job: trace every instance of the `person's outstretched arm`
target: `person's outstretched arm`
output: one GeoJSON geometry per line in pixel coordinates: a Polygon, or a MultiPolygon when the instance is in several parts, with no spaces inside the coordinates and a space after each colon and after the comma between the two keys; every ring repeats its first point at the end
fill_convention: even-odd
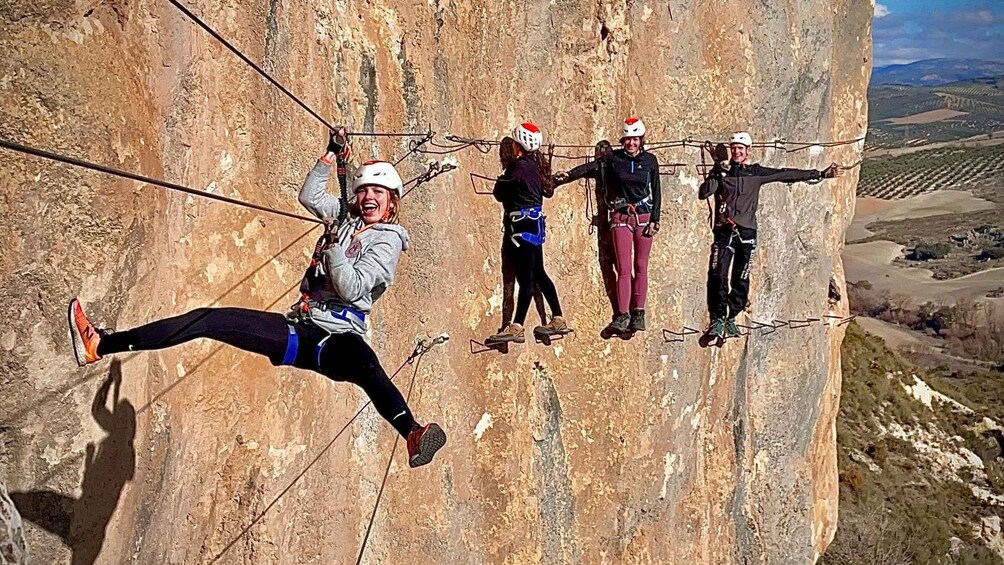
{"type": "Polygon", "coordinates": [[[560,172],[553,175],[555,186],[559,186],[565,184],[584,178],[597,178],[600,164],[599,161],[593,160],[578,166],[567,172],[560,172]]]}
{"type": "Polygon", "coordinates": [[[821,180],[825,178],[833,178],[840,175],[840,170],[835,164],[822,171],[815,169],[801,169],[787,168],[777,169],[763,166],[756,164],[757,170],[753,173],[757,176],[761,177],[761,184],[765,184],[775,182],[784,182],[789,183],[821,180]]]}

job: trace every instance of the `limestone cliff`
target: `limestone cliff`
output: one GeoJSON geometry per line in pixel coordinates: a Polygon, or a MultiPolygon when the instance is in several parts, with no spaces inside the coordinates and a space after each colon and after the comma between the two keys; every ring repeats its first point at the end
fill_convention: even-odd
{"type": "MultiPolygon", "coordinates": [[[[467,173],[497,174],[497,159],[470,149],[457,155],[461,169],[409,195],[402,212],[413,243],[375,317],[371,341],[391,371],[412,351],[415,337],[449,332],[453,340],[423,357],[411,399],[419,416],[441,422],[451,440],[432,466],[411,472],[398,450],[364,556],[366,563],[811,563],[835,534],[837,503],[834,420],[839,399],[841,328],[822,325],[731,341],[722,349],[663,343],[657,329],[706,324],[704,280],[709,243],[707,208],[696,199],[698,150],[674,147],[658,156],[690,165],[664,180],[664,219],[652,257],[649,332],[625,343],[596,337],[610,317],[581,185],[564,187],[548,205],[547,261],[576,333],[551,348],[527,343],[508,354],[470,355],[466,341],[493,333],[499,319],[499,207],[471,190],[467,173]]],[[[0,477],[38,513],[26,532],[38,562],[50,562],[153,563],[304,563],[354,563],[368,523],[395,435],[371,410],[321,453],[364,401],[356,389],[203,342],[77,370],[68,349],[63,315],[67,297],[78,294],[102,324],[126,327],[207,304],[283,310],[290,302],[316,233],[306,224],[0,151],[0,235],[8,246],[0,258],[4,300],[0,304],[0,477]],[[57,520],[71,520],[73,533],[52,535],[57,520]]],[[[643,115],[652,139],[717,138],[746,125],[759,139],[840,140],[864,136],[870,56],[871,0],[756,1],[468,0],[248,0],[186,4],[324,116],[363,131],[425,130],[496,139],[520,120],[533,120],[558,143],[588,143],[616,137],[623,116],[643,115]]],[[[325,143],[322,127],[164,0],[1,0],[0,137],[294,212],[296,189],[325,143]]],[[[852,212],[856,171],[837,183],[770,187],[762,194],[760,243],[753,270],[753,314],[758,320],[826,314],[829,278],[843,283],[840,250],[852,212]]],[[[815,167],[858,160],[859,145],[818,151],[757,150],[754,157],[773,166],[815,167]]],[[[355,158],[400,156],[408,150],[405,140],[359,138],[355,158]]],[[[426,158],[418,154],[401,164],[407,177],[422,172],[426,158]]],[[[406,367],[397,380],[407,388],[414,367],[406,367]]]]}

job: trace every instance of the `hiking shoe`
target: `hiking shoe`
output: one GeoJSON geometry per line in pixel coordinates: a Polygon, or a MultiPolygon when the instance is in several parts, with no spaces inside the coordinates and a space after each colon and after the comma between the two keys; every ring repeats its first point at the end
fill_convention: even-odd
{"type": "Polygon", "coordinates": [[[422,428],[416,429],[410,432],[407,439],[407,446],[409,457],[409,467],[414,468],[419,467],[427,464],[431,462],[435,453],[445,445],[447,440],[445,433],[439,425],[435,423],[431,423],[422,428]]]}
{"type": "Polygon", "coordinates": [[[645,313],[645,309],[635,309],[631,311],[630,318],[630,331],[646,331],[645,313]]]}
{"type": "Polygon", "coordinates": [[[725,329],[726,323],[723,318],[717,318],[712,321],[710,325],[707,333],[716,337],[721,338],[725,338],[725,329]]]}
{"type": "Polygon", "coordinates": [[[551,320],[548,324],[541,326],[537,326],[534,330],[534,334],[549,335],[563,335],[571,332],[572,330],[561,316],[553,316],[551,320]]]}
{"type": "Polygon", "coordinates": [[[725,324],[725,336],[728,338],[741,337],[742,334],[737,326],[734,318],[729,318],[725,324]]]}
{"type": "Polygon", "coordinates": [[[102,332],[90,322],[84,313],[78,299],[72,298],[68,307],[67,318],[75,360],[80,367],[99,361],[101,357],[97,352],[101,338],[102,332]]]}
{"type": "Polygon", "coordinates": [[[618,313],[613,318],[610,324],[607,326],[606,331],[613,334],[620,334],[628,332],[631,319],[630,315],[626,313],[618,313]]]}
{"type": "Polygon", "coordinates": [[[521,324],[511,323],[502,331],[489,337],[485,342],[486,346],[511,342],[521,343],[525,343],[524,330],[521,324]]]}

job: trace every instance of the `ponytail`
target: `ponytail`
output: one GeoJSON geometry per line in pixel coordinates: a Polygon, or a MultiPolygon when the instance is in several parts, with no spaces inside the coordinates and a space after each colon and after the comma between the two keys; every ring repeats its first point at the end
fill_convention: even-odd
{"type": "Polygon", "coordinates": [[[501,141],[499,147],[499,156],[501,165],[504,171],[517,159],[516,141],[512,137],[506,136],[501,141]]]}
{"type": "Polygon", "coordinates": [[[541,179],[542,192],[545,197],[549,198],[553,196],[555,191],[555,186],[551,171],[551,158],[543,154],[540,150],[528,153],[528,156],[537,166],[541,179]]]}

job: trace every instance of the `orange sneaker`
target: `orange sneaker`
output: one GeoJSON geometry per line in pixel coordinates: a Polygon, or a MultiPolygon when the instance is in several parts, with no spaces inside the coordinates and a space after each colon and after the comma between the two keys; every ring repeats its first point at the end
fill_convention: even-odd
{"type": "Polygon", "coordinates": [[[88,319],[84,313],[78,299],[74,298],[69,302],[67,317],[74,355],[77,363],[81,367],[98,361],[102,358],[97,352],[101,337],[101,332],[88,319]]]}
{"type": "Polygon", "coordinates": [[[431,423],[422,428],[414,430],[408,435],[407,444],[409,456],[409,466],[413,468],[425,465],[431,462],[435,453],[445,445],[447,440],[445,433],[439,425],[435,423],[431,423]]]}

